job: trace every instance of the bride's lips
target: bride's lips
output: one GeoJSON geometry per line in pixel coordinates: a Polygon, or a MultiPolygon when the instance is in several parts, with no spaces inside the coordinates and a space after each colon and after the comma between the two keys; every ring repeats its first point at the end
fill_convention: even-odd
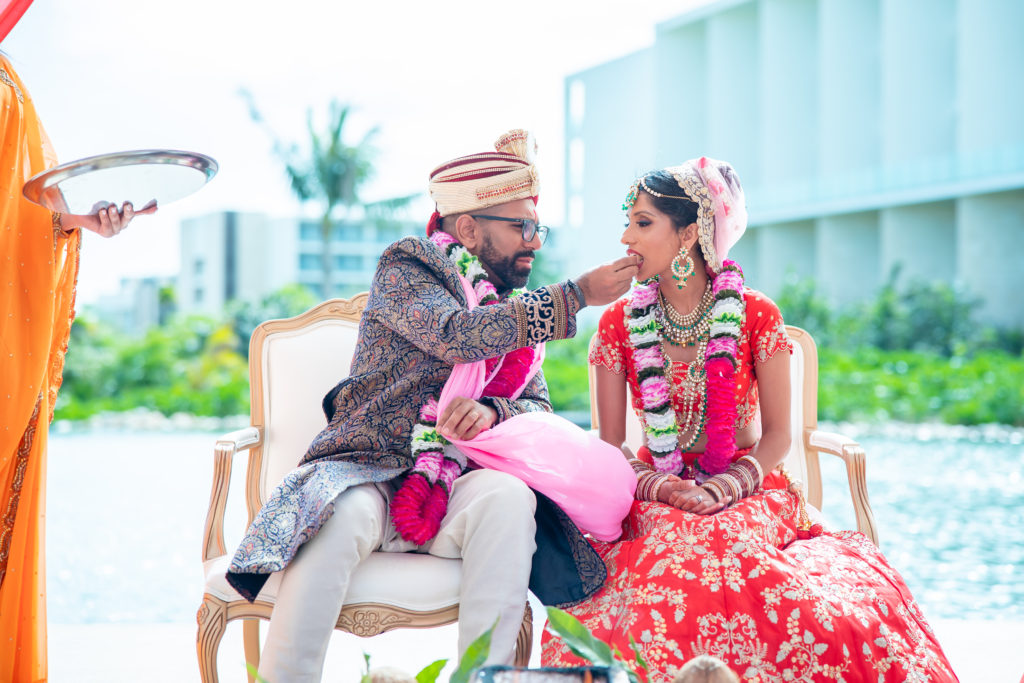
{"type": "Polygon", "coordinates": [[[639,260],[637,265],[640,266],[643,264],[644,258],[642,255],[631,249],[627,249],[627,255],[632,255],[637,256],[639,260]]]}

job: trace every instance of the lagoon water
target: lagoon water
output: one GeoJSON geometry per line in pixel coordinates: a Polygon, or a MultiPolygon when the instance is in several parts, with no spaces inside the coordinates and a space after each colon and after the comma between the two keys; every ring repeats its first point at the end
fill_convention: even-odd
{"type": "MultiPolygon", "coordinates": [[[[212,448],[216,434],[193,432],[161,433],[89,432],[51,435],[48,475],[47,553],[49,621],[60,624],[193,622],[202,592],[200,549],[212,473],[212,448]]],[[[860,435],[868,456],[869,493],[884,553],[905,578],[927,617],[934,619],[1024,621],[1024,456],[1019,437],[988,444],[973,431],[964,438],[920,438],[909,431],[906,437],[860,435]]],[[[841,461],[824,457],[825,513],[838,527],[851,528],[853,517],[841,461]]],[[[227,521],[229,553],[242,534],[245,518],[242,490],[246,457],[236,457],[227,521]]]]}
{"type": "MultiPolygon", "coordinates": [[[[200,548],[211,483],[213,442],[218,434],[185,430],[172,431],[101,431],[50,434],[47,531],[50,680],[54,682],[167,681],[197,680],[195,615],[202,595],[200,548]]],[[[963,683],[1019,680],[1024,669],[1024,653],[1018,647],[1024,634],[1024,529],[1024,431],[911,429],[873,436],[844,430],[867,448],[869,492],[884,552],[906,579],[963,683]]],[[[369,654],[375,666],[389,665],[412,672],[441,657],[455,661],[456,626],[421,631],[399,630],[367,640],[336,633],[326,656],[324,681],[355,681],[369,654]]],[[[850,527],[853,518],[841,461],[824,457],[825,513],[838,527],[850,527]]],[[[245,520],[243,493],[246,459],[244,453],[235,460],[226,524],[229,553],[241,537],[245,520]]],[[[240,624],[229,624],[217,661],[222,682],[246,682],[240,624]]],[[[534,603],[535,643],[531,665],[539,664],[542,607],[534,603]]]]}

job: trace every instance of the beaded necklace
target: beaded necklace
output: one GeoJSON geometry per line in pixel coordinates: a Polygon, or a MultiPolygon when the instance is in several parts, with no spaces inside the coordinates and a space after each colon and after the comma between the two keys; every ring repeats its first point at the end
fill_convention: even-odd
{"type": "Polygon", "coordinates": [[[664,296],[659,288],[658,297],[666,341],[677,346],[694,346],[702,339],[706,338],[710,328],[711,318],[710,314],[714,301],[714,296],[711,281],[709,280],[698,306],[691,312],[685,315],[678,312],[664,296]]]}

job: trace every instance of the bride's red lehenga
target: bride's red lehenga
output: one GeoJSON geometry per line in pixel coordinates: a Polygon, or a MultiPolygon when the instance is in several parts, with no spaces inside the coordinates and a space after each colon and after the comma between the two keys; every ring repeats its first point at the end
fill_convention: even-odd
{"type": "MultiPolygon", "coordinates": [[[[827,532],[812,538],[798,538],[800,501],[777,471],[767,474],[761,491],[712,516],[699,516],[656,502],[635,502],[626,520],[622,540],[612,543],[593,542],[609,569],[604,588],[586,601],[568,609],[598,637],[631,658],[631,639],[635,641],[651,671],[642,680],[669,683],[687,660],[704,653],[719,657],[746,681],[957,681],[949,663],[903,579],[865,535],[850,531],[827,532]]],[[[737,379],[738,427],[748,425],[757,416],[757,387],[753,363],[791,349],[777,306],[761,293],[745,291],[746,314],[739,349],[737,379]]],[[[625,375],[635,397],[639,395],[621,300],[602,315],[597,344],[590,361],[625,375]]],[[[581,663],[558,638],[544,632],[542,662],[546,666],[569,666],[581,663]]],[[[682,414],[681,388],[687,365],[672,363],[673,407],[682,414]]]]}

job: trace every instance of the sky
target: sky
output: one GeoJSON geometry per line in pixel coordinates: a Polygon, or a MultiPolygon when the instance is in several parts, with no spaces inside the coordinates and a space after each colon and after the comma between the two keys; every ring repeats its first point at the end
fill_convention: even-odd
{"type": "Polygon", "coordinates": [[[86,304],[117,291],[121,278],[177,273],[181,219],[221,210],[253,211],[282,216],[316,212],[293,199],[267,131],[251,121],[239,89],[248,89],[278,138],[301,142],[308,112],[324,113],[332,98],[353,106],[349,143],[376,126],[377,174],[364,193],[369,200],[424,192],[411,214],[425,221],[433,207],[424,194],[429,170],[452,157],[490,149],[497,136],[513,127],[530,129],[538,141],[542,192],[538,210],[543,221],[557,225],[563,218],[563,121],[565,76],[653,44],[656,25],[708,0],[654,0],[629,6],[607,0],[523,0],[510,4],[461,0],[372,2],[196,0],[161,2],[137,0],[36,0],[1,46],[28,87],[61,162],[114,151],[161,148],[188,150],[211,155],[220,165],[218,176],[196,194],[162,208],[156,216],[137,219],[122,235],[108,240],[87,233],[83,250],[78,299],[86,304]]]}

